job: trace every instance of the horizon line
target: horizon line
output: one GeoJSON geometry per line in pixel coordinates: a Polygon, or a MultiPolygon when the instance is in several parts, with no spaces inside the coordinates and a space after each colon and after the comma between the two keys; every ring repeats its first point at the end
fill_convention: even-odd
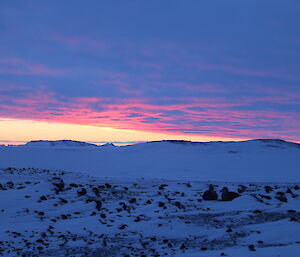
{"type": "MultiPolygon", "coordinates": [[[[13,145],[19,145],[16,143],[23,143],[25,144],[30,142],[41,141],[72,141],[83,142],[98,145],[106,144],[127,145],[131,145],[150,142],[171,141],[176,141],[191,142],[195,143],[210,142],[243,142],[255,140],[279,140],[287,142],[295,143],[300,144],[300,142],[287,140],[279,138],[251,138],[253,139],[237,140],[226,140],[200,141],[184,140],[164,139],[160,140],[140,141],[84,141],[68,139],[48,140],[39,139],[37,140],[0,140],[0,144],[5,144],[5,143],[9,144],[7,145],[8,147],[10,142],[13,145]]],[[[21,145],[23,144],[18,144],[21,145]]]]}

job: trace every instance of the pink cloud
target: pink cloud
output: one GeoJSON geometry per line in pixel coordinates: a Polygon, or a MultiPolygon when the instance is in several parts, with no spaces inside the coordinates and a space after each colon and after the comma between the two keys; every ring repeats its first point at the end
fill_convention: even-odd
{"type": "MultiPolygon", "coordinates": [[[[281,137],[292,140],[299,140],[299,138],[295,139],[300,128],[296,113],[292,112],[287,112],[242,110],[237,110],[230,108],[244,103],[245,100],[237,101],[229,103],[222,99],[192,98],[186,99],[184,103],[163,105],[153,104],[149,98],[107,98],[89,97],[71,98],[65,99],[58,96],[44,87],[40,87],[36,92],[29,92],[19,97],[6,95],[3,99],[11,101],[11,103],[0,102],[0,117],[6,117],[20,119],[30,119],[51,122],[55,122],[110,127],[122,129],[131,129],[172,134],[187,134],[226,137],[250,138],[259,137],[281,137]],[[279,123],[281,129],[277,128],[279,123]]],[[[253,99],[248,99],[249,104],[253,99]]]]}
{"type": "Polygon", "coordinates": [[[101,102],[102,98],[94,97],[77,97],[79,98],[75,98],[75,101],[79,102],[88,103],[94,103],[101,102]]]}

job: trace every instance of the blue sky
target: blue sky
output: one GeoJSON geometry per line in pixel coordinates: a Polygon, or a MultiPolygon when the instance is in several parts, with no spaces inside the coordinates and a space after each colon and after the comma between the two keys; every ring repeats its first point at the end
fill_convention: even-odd
{"type": "Polygon", "coordinates": [[[128,1],[0,1],[0,118],[7,119],[42,121],[136,130],[167,134],[213,136],[225,138],[279,138],[300,141],[300,1],[263,0],[241,1],[128,1]]]}

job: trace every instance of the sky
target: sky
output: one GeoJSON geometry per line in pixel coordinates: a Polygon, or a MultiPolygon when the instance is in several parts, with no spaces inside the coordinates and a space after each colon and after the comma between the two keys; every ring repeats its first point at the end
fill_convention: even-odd
{"type": "Polygon", "coordinates": [[[67,139],[95,142],[116,142],[120,143],[169,139],[180,139],[196,141],[227,140],[239,140],[257,138],[279,138],[300,143],[300,2],[296,0],[203,0],[166,0],[162,1],[152,0],[95,0],[83,1],[43,0],[1,0],[0,5],[0,143],[11,143],[44,139],[50,140],[67,139]]]}

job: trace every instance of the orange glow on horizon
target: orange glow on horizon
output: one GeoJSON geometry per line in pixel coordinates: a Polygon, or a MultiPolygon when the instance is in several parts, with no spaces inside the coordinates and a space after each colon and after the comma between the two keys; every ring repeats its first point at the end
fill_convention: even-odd
{"type": "Polygon", "coordinates": [[[60,123],[50,123],[42,121],[23,120],[13,119],[0,119],[0,126],[1,130],[0,141],[6,144],[21,144],[17,142],[25,142],[35,140],[61,140],[65,139],[89,142],[120,142],[127,143],[145,141],[168,140],[210,141],[231,141],[246,140],[249,138],[228,138],[180,134],[157,132],[142,131],[126,129],[119,129],[108,127],[99,127],[88,125],[83,125],[60,123]]]}

